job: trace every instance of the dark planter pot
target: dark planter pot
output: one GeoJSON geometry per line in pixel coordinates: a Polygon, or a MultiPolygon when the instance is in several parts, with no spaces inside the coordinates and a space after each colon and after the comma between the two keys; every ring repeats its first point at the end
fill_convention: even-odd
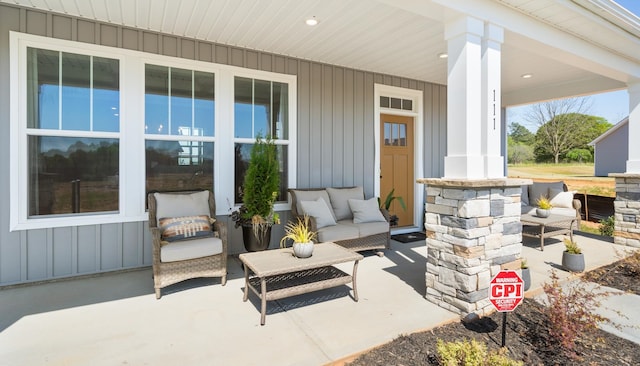
{"type": "Polygon", "coordinates": [[[573,272],[583,272],[585,268],[584,254],[572,254],[564,250],[562,258],[562,267],[567,270],[573,272]]]}
{"type": "Polygon", "coordinates": [[[270,242],[271,232],[272,226],[268,226],[265,230],[259,233],[261,237],[256,237],[251,224],[242,226],[243,236],[243,240],[245,248],[248,252],[253,252],[266,250],[269,246],[270,242]]]}
{"type": "Polygon", "coordinates": [[[523,282],[524,284],[524,291],[526,291],[530,289],[531,283],[530,269],[528,268],[523,268],[522,270],[521,268],[523,282]]]}

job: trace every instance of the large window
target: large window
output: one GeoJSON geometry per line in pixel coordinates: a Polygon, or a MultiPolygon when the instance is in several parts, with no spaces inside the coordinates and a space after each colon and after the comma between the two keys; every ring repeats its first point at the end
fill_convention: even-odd
{"type": "Polygon", "coordinates": [[[279,194],[278,201],[287,201],[288,151],[289,101],[288,84],[279,82],[240,77],[234,77],[234,129],[235,175],[234,180],[235,204],[242,204],[242,187],[246,171],[249,163],[250,151],[256,138],[270,136],[278,146],[278,157],[280,161],[280,176],[281,188],[279,194]]]}
{"type": "Polygon", "coordinates": [[[137,51],[69,41],[14,32],[10,32],[10,158],[10,230],[17,230],[141,221],[147,219],[146,205],[148,192],[205,189],[214,191],[217,215],[228,215],[242,202],[238,198],[248,161],[248,154],[258,135],[274,137],[279,150],[281,181],[281,193],[275,210],[288,210],[286,188],[294,185],[295,175],[295,126],[296,76],[287,75],[146,53],[137,51]]]}
{"type": "Polygon", "coordinates": [[[165,191],[206,189],[213,190],[214,158],[215,104],[215,77],[212,73],[146,64],[145,69],[145,121],[146,191],[165,191]]]}
{"type": "Polygon", "coordinates": [[[119,183],[119,60],[32,48],[27,48],[27,117],[28,217],[35,218],[45,215],[61,215],[118,211],[119,183]]]}

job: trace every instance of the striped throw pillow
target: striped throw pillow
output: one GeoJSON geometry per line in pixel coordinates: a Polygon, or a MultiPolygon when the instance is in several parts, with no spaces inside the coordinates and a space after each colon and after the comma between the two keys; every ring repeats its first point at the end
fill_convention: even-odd
{"type": "Polygon", "coordinates": [[[202,215],[200,216],[187,216],[171,218],[161,218],[159,221],[159,228],[161,229],[162,241],[172,242],[180,240],[203,237],[212,235],[210,219],[209,216],[202,215]]]}

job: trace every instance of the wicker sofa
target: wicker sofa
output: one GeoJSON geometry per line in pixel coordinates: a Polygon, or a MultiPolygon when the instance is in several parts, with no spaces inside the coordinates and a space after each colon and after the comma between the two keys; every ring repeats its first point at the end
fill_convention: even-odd
{"type": "Polygon", "coordinates": [[[317,242],[332,242],[354,251],[375,250],[381,250],[388,249],[390,244],[390,232],[389,215],[387,211],[378,207],[376,197],[365,201],[362,187],[347,187],[345,188],[324,188],[290,189],[292,215],[294,220],[306,214],[310,217],[312,229],[318,233],[317,242]]]}
{"type": "Polygon", "coordinates": [[[550,213],[555,214],[577,217],[576,226],[577,230],[580,226],[581,215],[580,212],[582,206],[580,201],[573,198],[575,192],[569,191],[567,186],[561,181],[555,182],[534,182],[534,184],[522,186],[521,203],[521,214],[534,214],[536,209],[536,201],[542,196],[549,198],[553,206],[550,213]]]}

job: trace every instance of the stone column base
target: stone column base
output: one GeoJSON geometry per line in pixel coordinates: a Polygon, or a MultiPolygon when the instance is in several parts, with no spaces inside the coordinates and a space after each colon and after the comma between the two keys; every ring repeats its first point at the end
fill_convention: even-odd
{"type": "Polygon", "coordinates": [[[616,182],[616,198],[614,202],[615,216],[614,242],[618,244],[640,248],[640,174],[619,174],[617,173],[608,175],[615,178],[616,182]]]}

